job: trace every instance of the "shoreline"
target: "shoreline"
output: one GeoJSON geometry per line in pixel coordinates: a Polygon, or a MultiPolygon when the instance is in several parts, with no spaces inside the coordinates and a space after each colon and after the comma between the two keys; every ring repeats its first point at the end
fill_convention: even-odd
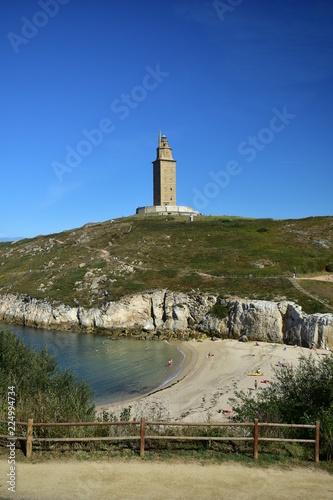
{"type": "Polygon", "coordinates": [[[191,371],[194,367],[197,361],[197,355],[196,351],[188,346],[188,342],[173,339],[172,341],[168,341],[169,344],[173,345],[179,349],[184,355],[184,359],[182,363],[182,368],[180,372],[174,377],[169,381],[164,383],[156,388],[145,394],[143,394],[117,402],[111,403],[107,403],[100,405],[96,405],[96,411],[97,413],[101,412],[105,409],[115,406],[122,406],[122,408],[127,404],[156,394],[167,389],[176,385],[182,381],[191,371]]]}
{"type": "Polygon", "coordinates": [[[282,344],[249,342],[243,343],[236,340],[226,339],[213,341],[209,339],[199,341],[191,340],[184,343],[180,341],[172,342],[185,353],[184,367],[178,376],[167,384],[148,394],[117,403],[113,403],[97,406],[96,413],[106,411],[118,418],[124,407],[131,407],[131,419],[139,419],[144,416],[147,420],[157,420],[195,422],[207,422],[211,421],[220,422],[228,421],[230,417],[231,406],[228,400],[233,397],[235,391],[248,391],[254,395],[256,390],[253,382],[257,381],[259,391],[266,387],[265,380],[273,380],[274,376],[273,367],[279,368],[280,362],[296,365],[301,356],[308,357],[313,356],[314,360],[330,354],[328,350],[321,349],[313,350],[301,347],[289,346],[282,344]],[[249,375],[260,367],[262,374],[255,377],[249,375]]]}

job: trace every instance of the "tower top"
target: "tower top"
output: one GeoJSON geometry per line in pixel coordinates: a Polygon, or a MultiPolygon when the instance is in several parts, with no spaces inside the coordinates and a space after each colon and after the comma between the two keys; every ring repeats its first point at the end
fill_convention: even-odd
{"type": "Polygon", "coordinates": [[[159,134],[158,147],[168,146],[168,140],[165,134],[164,133],[161,137],[161,131],[159,131],[159,134]]]}
{"type": "Polygon", "coordinates": [[[168,139],[164,133],[161,137],[161,131],[159,131],[159,138],[157,151],[157,155],[156,159],[168,159],[174,161],[172,157],[172,150],[168,143],[168,139]]]}

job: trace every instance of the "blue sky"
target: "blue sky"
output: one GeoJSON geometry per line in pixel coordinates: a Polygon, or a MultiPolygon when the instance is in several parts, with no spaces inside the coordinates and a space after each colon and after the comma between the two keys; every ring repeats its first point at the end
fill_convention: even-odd
{"type": "Polygon", "coordinates": [[[332,177],[333,1],[281,0],[170,1],[34,0],[2,0],[0,7],[1,95],[1,211],[0,238],[53,233],[85,224],[133,214],[137,206],[152,205],[152,162],[155,158],[159,129],[167,136],[177,163],[177,205],[189,205],[205,214],[282,218],[297,218],[333,214],[332,177]]]}

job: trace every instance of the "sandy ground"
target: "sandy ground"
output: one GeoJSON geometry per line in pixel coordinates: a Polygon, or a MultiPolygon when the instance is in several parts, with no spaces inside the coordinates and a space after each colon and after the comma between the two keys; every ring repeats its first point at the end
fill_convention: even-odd
{"type": "Polygon", "coordinates": [[[131,417],[138,418],[144,417],[150,420],[160,419],[171,420],[181,420],[187,422],[225,421],[229,418],[223,411],[230,411],[231,407],[228,401],[233,395],[235,390],[243,390],[255,394],[254,383],[258,382],[258,392],[267,385],[262,380],[272,380],[273,374],[273,366],[280,362],[296,364],[301,356],[312,356],[317,359],[327,355],[329,351],[321,350],[315,351],[303,348],[278,344],[258,343],[241,343],[235,340],[219,340],[215,341],[207,340],[199,342],[193,340],[188,342],[178,342],[177,346],[185,352],[186,358],[184,369],[178,378],[172,385],[150,395],[131,401],[101,407],[106,409],[118,417],[123,408],[131,405],[131,417]],[[263,371],[263,376],[249,376],[248,373],[252,373],[259,368],[263,371]]]}
{"type": "Polygon", "coordinates": [[[156,462],[138,461],[82,462],[71,461],[67,462],[50,462],[38,464],[17,463],[16,493],[7,492],[6,479],[8,465],[6,461],[0,461],[0,499],[7,498],[30,500],[88,500],[92,499],[133,500],[183,499],[187,500],[214,499],[255,500],[260,499],[325,500],[333,498],[333,476],[314,467],[286,469],[278,467],[262,468],[245,466],[234,464],[209,465],[156,462]]]}

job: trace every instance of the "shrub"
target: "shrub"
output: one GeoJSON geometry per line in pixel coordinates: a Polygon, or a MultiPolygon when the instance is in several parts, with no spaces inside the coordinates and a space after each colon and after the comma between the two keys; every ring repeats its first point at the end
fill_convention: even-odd
{"type": "MultiPolygon", "coordinates": [[[[274,368],[275,380],[270,385],[258,393],[255,398],[243,391],[235,393],[237,399],[233,398],[231,402],[236,415],[235,419],[241,421],[247,421],[257,418],[262,422],[273,422],[303,424],[314,424],[315,420],[320,420],[321,432],[320,439],[321,453],[325,453],[328,459],[332,458],[333,451],[333,356],[331,355],[316,361],[311,356],[308,360],[302,357],[297,367],[290,366],[283,369],[274,368]]],[[[308,437],[305,429],[304,434],[308,437]]]]}
{"type": "Polygon", "coordinates": [[[94,267],[98,269],[101,269],[106,267],[106,261],[102,261],[96,264],[95,265],[94,267]]]}
{"type": "Polygon", "coordinates": [[[15,334],[3,328],[0,332],[0,419],[7,420],[7,399],[8,387],[14,387],[15,395],[15,412],[17,421],[26,421],[31,418],[38,422],[55,422],[86,421],[95,420],[95,407],[93,401],[93,391],[87,383],[78,379],[70,370],[63,371],[58,367],[56,357],[44,346],[42,350],[35,350],[30,344],[26,346],[21,338],[17,338],[15,334]]]}
{"type": "Polygon", "coordinates": [[[218,300],[215,304],[210,311],[210,313],[211,315],[221,319],[228,317],[229,312],[227,307],[218,300]]]}
{"type": "Polygon", "coordinates": [[[333,272],[333,263],[329,264],[327,264],[325,269],[326,269],[327,272],[333,272]]]}
{"type": "Polygon", "coordinates": [[[126,422],[130,421],[131,413],[131,406],[127,407],[125,407],[120,414],[120,421],[126,422]]]}

